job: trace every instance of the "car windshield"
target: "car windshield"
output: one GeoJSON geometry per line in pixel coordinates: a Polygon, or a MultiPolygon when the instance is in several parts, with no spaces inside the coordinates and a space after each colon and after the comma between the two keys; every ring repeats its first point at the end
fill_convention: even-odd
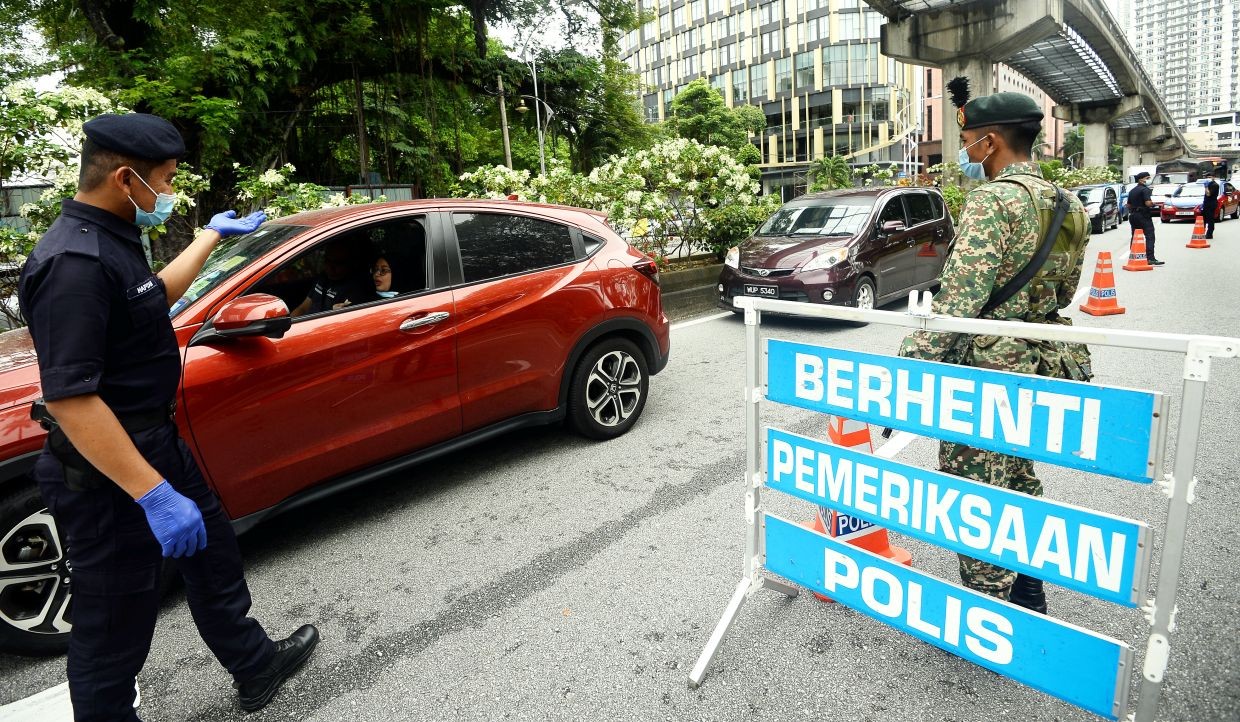
{"type": "Polygon", "coordinates": [[[1077,197],[1084,203],[1100,203],[1102,199],[1102,188],[1084,188],[1077,190],[1077,197]]]}
{"type": "Polygon", "coordinates": [[[1176,190],[1177,186],[1173,184],[1168,184],[1166,185],[1158,185],[1153,187],[1151,191],[1152,195],[1171,195],[1176,190]]]}
{"type": "Polygon", "coordinates": [[[1205,189],[1203,185],[1185,185],[1176,193],[1176,197],[1204,197],[1205,193],[1205,189]]]}
{"type": "Polygon", "coordinates": [[[830,199],[817,202],[786,206],[780,209],[760,227],[755,235],[762,236],[795,235],[854,235],[860,231],[873,206],[872,199],[848,198],[834,202],[830,199]]]}
{"type": "Polygon", "coordinates": [[[265,224],[253,233],[222,239],[209,256],[197,278],[190,285],[185,295],[171,306],[170,315],[175,314],[234,275],[251,262],[274,248],[286,239],[303,231],[307,227],[297,225],[265,224]]]}

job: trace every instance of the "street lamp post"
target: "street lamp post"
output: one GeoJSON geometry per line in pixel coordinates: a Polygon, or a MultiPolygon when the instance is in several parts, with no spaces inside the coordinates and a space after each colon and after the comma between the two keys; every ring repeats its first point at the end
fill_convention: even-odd
{"type": "Polygon", "coordinates": [[[544,126],[542,120],[541,109],[545,108],[547,112],[546,121],[548,126],[554,114],[554,110],[550,104],[536,96],[526,95],[523,94],[519,96],[523,100],[516,109],[518,113],[526,113],[530,109],[524,103],[524,99],[528,99],[535,102],[536,121],[539,146],[541,175],[546,175],[545,154],[544,126]]]}
{"type": "Polygon", "coordinates": [[[1078,156],[1083,156],[1083,151],[1071,154],[1068,158],[1068,162],[1069,168],[1073,169],[1077,168],[1073,162],[1072,159],[1078,156]]]}
{"type": "Polygon", "coordinates": [[[506,110],[505,93],[502,74],[497,74],[498,94],[501,119],[503,146],[504,150],[506,167],[512,169],[512,160],[509,133],[506,110]]]}

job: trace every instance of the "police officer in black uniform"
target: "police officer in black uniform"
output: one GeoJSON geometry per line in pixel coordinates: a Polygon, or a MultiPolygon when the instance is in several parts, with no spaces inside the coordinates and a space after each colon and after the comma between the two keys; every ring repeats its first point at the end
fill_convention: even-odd
{"type": "Polygon", "coordinates": [[[1144,171],[1137,174],[1135,178],[1138,185],[1129,192],[1128,201],[1130,213],[1129,219],[1133,237],[1137,229],[1143,230],[1145,239],[1147,258],[1150,265],[1157,266],[1165,265],[1165,262],[1158,260],[1155,255],[1155,232],[1151,214],[1153,205],[1149,186],[1151,178],[1149,173],[1144,171]]]}
{"type": "Polygon", "coordinates": [[[135,678],[149,651],[156,620],[162,557],[177,557],[192,615],[203,640],[235,680],[243,710],[260,709],[309,656],[319,639],[316,628],[305,624],[287,639],[274,642],[248,613],[251,603],[234,534],[217,498],[207,485],[171,418],[180,376],[179,350],[169,317],[170,302],[180,299],[221,237],[254,231],[266,218],[261,212],[239,219],[233,211],[217,214],[184,252],[156,275],[147,264],[140,241],[140,226],[154,226],[166,220],[176,202],[170,185],[185,147],[176,127],[159,116],[136,114],[98,116],[85,124],[79,190],[31,253],[19,281],[19,302],[36,347],[45,406],[40,418],[52,432],[34,471],[43,496],[66,542],[73,584],[73,623],[68,656],[68,680],[76,722],[134,720],[135,678]]]}
{"type": "Polygon", "coordinates": [[[1212,239],[1215,227],[1218,206],[1220,187],[1213,177],[1209,177],[1205,185],[1205,196],[1203,200],[1203,209],[1202,213],[1206,231],[1205,236],[1206,239],[1212,239]]]}

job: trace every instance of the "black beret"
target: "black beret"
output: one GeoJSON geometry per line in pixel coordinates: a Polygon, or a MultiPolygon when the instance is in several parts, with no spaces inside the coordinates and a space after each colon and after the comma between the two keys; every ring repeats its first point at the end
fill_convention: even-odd
{"type": "Polygon", "coordinates": [[[1151,173],[1143,171],[1135,175],[1135,180],[1139,182],[1145,178],[1150,177],[1151,173]]]}
{"type": "Polygon", "coordinates": [[[957,110],[957,121],[962,130],[993,125],[1011,124],[1042,120],[1044,116],[1042,109],[1032,98],[1022,93],[1002,92],[990,95],[974,98],[957,110]]]}
{"type": "Polygon", "coordinates": [[[104,114],[87,121],[83,126],[84,134],[97,145],[122,155],[134,158],[157,161],[182,158],[186,152],[184,141],[174,125],[165,119],[154,115],[139,113],[123,114],[104,114]]]}

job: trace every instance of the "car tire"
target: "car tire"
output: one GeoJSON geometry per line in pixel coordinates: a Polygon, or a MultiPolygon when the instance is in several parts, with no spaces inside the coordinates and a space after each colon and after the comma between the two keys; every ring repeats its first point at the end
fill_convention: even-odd
{"type": "Polygon", "coordinates": [[[877,298],[875,288],[873,281],[868,278],[861,278],[857,283],[853,296],[852,303],[853,307],[865,310],[872,310],[876,308],[876,302],[877,298]]]}
{"type": "Polygon", "coordinates": [[[1100,234],[1105,231],[1105,226],[1103,221],[1100,216],[1097,220],[1093,221],[1091,225],[1091,229],[1092,233],[1096,234],[1100,234]]]}
{"type": "Polygon", "coordinates": [[[68,648],[71,625],[71,587],[64,545],[58,530],[35,485],[27,480],[0,497],[0,649],[18,654],[43,656],[63,654],[68,648]]]}
{"type": "Polygon", "coordinates": [[[648,366],[644,355],[634,343],[624,338],[612,337],[598,342],[584,354],[574,371],[569,390],[567,418],[570,427],[584,437],[602,440],[614,438],[626,433],[636,422],[644,408],[648,392],[649,380],[648,366]]]}

